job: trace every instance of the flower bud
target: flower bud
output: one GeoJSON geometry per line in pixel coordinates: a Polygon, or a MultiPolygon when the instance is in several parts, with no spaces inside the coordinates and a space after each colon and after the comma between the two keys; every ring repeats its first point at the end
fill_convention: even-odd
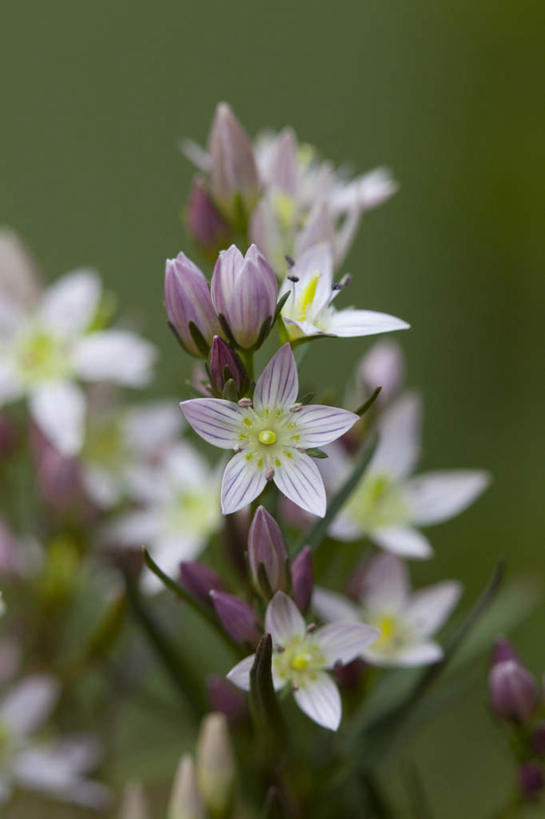
{"type": "Polygon", "coordinates": [[[264,507],[260,505],[255,514],[248,534],[248,558],[253,581],[255,586],[263,595],[267,596],[279,590],[285,590],[287,583],[287,574],[286,570],[287,558],[287,553],[279,526],[272,516],[266,511],[264,507]],[[260,566],[262,566],[261,572],[264,572],[267,588],[263,588],[260,582],[260,566]]]}
{"type": "Polygon", "coordinates": [[[250,604],[234,595],[221,591],[211,590],[210,595],[217,615],[226,631],[235,642],[255,644],[259,640],[260,634],[257,624],[257,616],[250,604]]]}
{"type": "Polygon", "coordinates": [[[225,715],[221,713],[213,713],[206,716],[202,722],[197,744],[197,777],[200,790],[207,807],[214,816],[224,816],[231,801],[235,774],[235,764],[225,715]]]}
{"type": "Polygon", "coordinates": [[[199,269],[182,251],[176,258],[167,260],[165,272],[164,294],[169,323],[187,351],[196,357],[206,358],[213,336],[220,330],[212,303],[207,280],[199,269]]]}
{"type": "Polygon", "coordinates": [[[529,761],[520,766],[519,771],[519,785],[522,797],[528,801],[536,799],[542,791],[545,785],[545,777],[543,769],[540,763],[536,761],[529,761]]]}
{"type": "Polygon", "coordinates": [[[489,675],[489,688],[492,705],[497,714],[506,719],[512,719],[522,723],[530,719],[536,708],[538,700],[537,684],[533,676],[515,660],[506,660],[495,664],[492,668],[489,675]]]}
{"type": "Polygon", "coordinates": [[[145,799],[143,788],[139,783],[134,782],[127,785],[124,791],[123,803],[121,809],[121,819],[148,819],[149,813],[145,799]]]}
{"type": "Polygon", "coordinates": [[[215,207],[206,190],[202,180],[196,179],[193,183],[191,191],[187,216],[189,231],[198,244],[206,251],[214,253],[221,247],[226,245],[229,232],[227,225],[215,207]]]}
{"type": "Polygon", "coordinates": [[[495,640],[491,658],[491,667],[501,662],[512,660],[521,665],[520,659],[510,643],[504,637],[499,637],[495,640]]]}
{"type": "Polygon", "coordinates": [[[211,191],[214,199],[230,217],[237,216],[237,198],[239,197],[247,213],[251,212],[257,200],[259,183],[253,148],[249,138],[228,104],[220,103],[217,107],[209,138],[209,149],[210,161],[209,166],[211,191]]]}
{"type": "Polygon", "coordinates": [[[167,813],[167,819],[206,819],[206,809],[198,785],[194,762],[190,754],[185,754],[182,758],[176,774],[167,813]]]}
{"type": "Polygon", "coordinates": [[[312,595],[314,582],[313,578],[312,555],[310,547],[305,546],[293,561],[291,566],[292,588],[292,596],[301,612],[305,613],[309,608],[312,595]]]}
{"type": "Polygon", "coordinates": [[[214,390],[221,395],[223,395],[223,390],[227,381],[232,378],[237,393],[241,392],[241,388],[247,383],[247,377],[243,366],[238,357],[227,343],[223,339],[218,336],[214,336],[212,343],[210,354],[210,362],[209,369],[211,384],[214,390]]]}
{"type": "Polygon", "coordinates": [[[247,714],[247,703],[246,696],[228,680],[224,677],[216,675],[210,675],[207,679],[207,690],[209,699],[213,709],[222,712],[230,722],[235,722],[242,720],[247,714]]]}
{"type": "Polygon", "coordinates": [[[271,267],[256,246],[252,244],[244,257],[235,245],[220,253],[214,269],[211,285],[212,302],[218,315],[223,317],[236,344],[245,349],[251,348],[264,339],[276,308],[278,293],[276,277],[271,267]]]}
{"type": "Polygon", "coordinates": [[[180,574],[181,584],[188,593],[200,602],[207,606],[211,606],[210,590],[222,590],[222,583],[218,574],[211,568],[202,564],[197,561],[185,561],[180,563],[180,574]]]}

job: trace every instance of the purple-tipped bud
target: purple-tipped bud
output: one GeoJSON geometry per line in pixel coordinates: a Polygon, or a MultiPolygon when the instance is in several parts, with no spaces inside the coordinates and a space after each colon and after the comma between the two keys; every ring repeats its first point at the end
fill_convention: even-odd
{"type": "Polygon", "coordinates": [[[275,311],[278,297],[278,288],[275,273],[258,248],[252,244],[244,257],[235,245],[220,253],[214,269],[211,285],[212,302],[218,315],[222,315],[227,323],[234,340],[241,348],[248,349],[263,339],[263,330],[265,322],[270,322],[275,311]]]}
{"type": "Polygon", "coordinates": [[[491,702],[493,707],[497,714],[506,719],[510,719],[520,722],[527,722],[534,713],[538,703],[538,692],[536,680],[528,671],[515,660],[510,659],[495,664],[490,671],[489,678],[489,686],[491,702]]]}
{"type": "Polygon", "coordinates": [[[540,763],[536,761],[530,761],[520,766],[519,771],[519,785],[522,797],[530,801],[536,799],[541,793],[545,785],[545,777],[543,769],[540,763]]]}
{"type": "Polygon", "coordinates": [[[509,641],[502,637],[498,637],[495,641],[491,657],[491,667],[501,662],[512,660],[521,665],[520,658],[513,648],[509,641]]]}
{"type": "Polygon", "coordinates": [[[228,104],[220,103],[217,107],[209,138],[209,151],[210,161],[209,166],[211,191],[214,199],[229,216],[237,216],[237,196],[241,199],[248,213],[252,210],[257,200],[259,183],[253,148],[248,136],[228,104]]]}
{"type": "Polygon", "coordinates": [[[188,352],[197,357],[206,358],[214,335],[220,330],[211,299],[207,280],[199,269],[182,251],[176,258],[167,260],[165,272],[164,294],[169,323],[188,352]]]}
{"type": "Polygon", "coordinates": [[[202,564],[197,561],[185,561],[180,564],[180,576],[181,584],[188,593],[200,602],[207,606],[211,606],[210,592],[213,590],[222,590],[222,583],[218,574],[211,568],[202,564]]]}
{"type": "Polygon", "coordinates": [[[272,516],[268,513],[264,507],[260,505],[255,514],[248,534],[248,558],[253,581],[257,589],[264,595],[285,589],[287,585],[287,553],[279,526],[272,516]],[[265,589],[260,582],[260,565],[265,575],[265,589]]]}
{"type": "Polygon", "coordinates": [[[227,380],[232,379],[238,393],[247,381],[247,377],[243,366],[238,357],[227,343],[223,339],[218,336],[214,336],[210,353],[210,363],[209,368],[211,384],[214,390],[221,394],[227,380]]]}
{"type": "Polygon", "coordinates": [[[203,249],[215,253],[221,247],[226,245],[229,232],[227,225],[215,207],[206,190],[202,180],[195,179],[191,192],[187,217],[189,230],[192,236],[203,249]]]}
{"type": "Polygon", "coordinates": [[[545,756],[545,722],[540,722],[533,730],[530,737],[530,745],[535,754],[539,756],[545,756]]]}
{"type": "Polygon", "coordinates": [[[213,710],[222,712],[230,721],[235,722],[240,721],[246,717],[248,711],[247,704],[247,699],[243,692],[237,688],[226,678],[215,675],[211,675],[207,679],[206,683],[208,695],[213,710]]]}
{"type": "Polygon", "coordinates": [[[257,616],[250,604],[234,595],[225,592],[212,590],[210,594],[216,613],[226,631],[234,641],[241,644],[245,643],[256,644],[261,635],[257,623],[257,616]]]}
{"type": "Polygon", "coordinates": [[[310,548],[306,545],[293,561],[291,566],[292,588],[292,596],[301,612],[305,613],[309,608],[312,595],[314,582],[313,578],[312,555],[310,548]]]}

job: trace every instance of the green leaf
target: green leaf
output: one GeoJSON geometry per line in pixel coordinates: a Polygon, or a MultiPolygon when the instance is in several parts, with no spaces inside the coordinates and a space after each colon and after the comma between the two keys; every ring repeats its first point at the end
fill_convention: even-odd
{"type": "Polygon", "coordinates": [[[378,386],[372,395],[354,412],[361,417],[370,409],[377,399],[382,389],[382,386],[378,386]]]}
{"type": "Polygon", "coordinates": [[[189,320],[188,326],[191,336],[195,345],[203,357],[207,359],[210,348],[208,343],[195,323],[189,320]]]}
{"type": "Polygon", "coordinates": [[[311,457],[318,459],[323,459],[328,458],[327,453],[320,449],[316,447],[311,447],[306,450],[306,453],[311,457]]]}
{"type": "Polygon", "coordinates": [[[271,329],[273,328],[280,315],[282,309],[291,294],[291,291],[288,291],[282,295],[278,301],[276,307],[272,320],[271,329]]]}
{"type": "Polygon", "coordinates": [[[271,745],[276,742],[281,743],[284,735],[284,725],[277,697],[274,689],[272,675],[272,638],[268,633],[261,638],[256,650],[254,662],[250,672],[250,699],[252,715],[255,723],[258,736],[262,736],[265,745],[271,745]]]}

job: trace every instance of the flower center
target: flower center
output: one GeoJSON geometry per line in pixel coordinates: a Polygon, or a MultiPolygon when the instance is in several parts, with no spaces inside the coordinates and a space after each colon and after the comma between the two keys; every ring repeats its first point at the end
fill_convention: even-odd
{"type": "Polygon", "coordinates": [[[30,332],[26,333],[20,340],[16,347],[16,361],[19,372],[25,382],[29,384],[56,379],[66,375],[69,370],[69,361],[66,349],[60,340],[43,329],[35,328],[30,332]]]}
{"type": "Polygon", "coordinates": [[[367,622],[371,622],[380,630],[380,634],[373,644],[373,648],[386,655],[390,654],[394,654],[406,645],[410,638],[409,629],[391,613],[383,613],[374,617],[366,616],[367,622]]]}
{"type": "Polygon", "coordinates": [[[400,524],[406,522],[408,514],[408,508],[401,489],[397,483],[387,475],[378,474],[365,478],[356,489],[349,500],[346,509],[347,514],[368,533],[377,529],[400,524]]]}
{"type": "Polygon", "coordinates": [[[276,442],[277,438],[276,434],[273,430],[267,429],[263,429],[258,434],[258,438],[259,442],[267,446],[271,446],[276,442]]]}
{"type": "Polygon", "coordinates": [[[326,662],[319,645],[310,634],[295,635],[285,642],[283,646],[274,651],[273,656],[272,668],[275,681],[283,685],[290,683],[298,687],[303,687],[306,683],[315,679],[318,672],[325,668],[326,662]]]}
{"type": "Polygon", "coordinates": [[[320,273],[315,273],[303,290],[299,299],[298,308],[298,314],[297,319],[300,321],[306,321],[308,312],[314,301],[317,285],[320,277],[320,273]]]}
{"type": "Polygon", "coordinates": [[[302,671],[308,667],[312,660],[312,654],[308,652],[299,652],[293,656],[291,662],[291,666],[294,670],[298,671],[302,671]]]}

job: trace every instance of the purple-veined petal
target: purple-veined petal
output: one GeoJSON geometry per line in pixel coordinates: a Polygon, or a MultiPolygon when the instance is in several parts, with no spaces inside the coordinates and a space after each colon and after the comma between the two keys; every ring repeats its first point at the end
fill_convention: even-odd
{"type": "Polygon", "coordinates": [[[318,630],[315,636],[323,654],[328,668],[333,668],[336,663],[346,664],[361,655],[364,649],[378,638],[380,634],[379,629],[363,623],[355,623],[339,622],[329,624],[318,630]]]}
{"type": "Polygon", "coordinates": [[[491,478],[487,472],[476,470],[451,470],[447,471],[435,471],[419,475],[406,483],[407,499],[411,507],[411,521],[418,525],[428,525],[437,523],[447,520],[465,510],[488,486],[491,478]]]}
{"type": "Polygon", "coordinates": [[[331,443],[340,437],[346,432],[359,420],[359,416],[352,412],[339,408],[323,405],[310,405],[302,407],[295,415],[294,419],[297,426],[297,433],[301,436],[297,445],[306,448],[323,446],[331,443]]]}
{"type": "Polygon", "coordinates": [[[38,387],[30,397],[30,408],[32,416],[41,430],[51,443],[61,454],[69,456],[77,454],[81,448],[84,436],[85,398],[80,388],[75,384],[68,382],[56,382],[38,387]]]}
{"type": "Polygon", "coordinates": [[[311,608],[322,620],[329,622],[359,622],[361,618],[361,613],[359,608],[349,599],[342,595],[320,587],[316,587],[313,594],[311,608]]]}
{"type": "Polygon", "coordinates": [[[25,678],[7,693],[0,707],[0,719],[16,736],[25,736],[38,729],[49,716],[57,701],[60,693],[60,687],[58,682],[55,678],[45,675],[36,674],[25,678]]]}
{"type": "Polygon", "coordinates": [[[305,633],[305,621],[295,603],[284,593],[278,590],[275,594],[267,607],[265,625],[266,632],[270,634],[274,642],[275,646],[282,646],[294,636],[303,636],[305,633]]]}
{"type": "Polygon", "coordinates": [[[201,398],[187,400],[180,403],[180,407],[186,419],[193,429],[205,440],[214,446],[224,449],[234,449],[240,442],[239,437],[243,420],[243,414],[239,407],[232,402],[221,399],[207,398],[201,398]]]}
{"type": "Polygon", "coordinates": [[[94,271],[88,270],[79,270],[62,277],[45,292],[40,310],[40,317],[44,324],[57,334],[71,336],[81,333],[89,326],[97,309],[101,291],[100,279],[94,271]]]}
{"type": "Polygon", "coordinates": [[[393,527],[374,531],[371,536],[374,541],[383,548],[400,556],[408,558],[425,559],[431,556],[433,551],[427,538],[420,531],[407,527],[393,527]]]}
{"type": "Polygon", "coordinates": [[[326,495],[322,477],[314,461],[307,455],[292,448],[289,453],[291,457],[283,456],[281,466],[275,468],[274,481],[279,490],[298,506],[311,513],[320,517],[324,517],[326,510],[326,495]]]}
{"type": "Polygon", "coordinates": [[[399,330],[408,329],[410,325],[404,321],[394,316],[385,313],[367,310],[348,309],[332,312],[325,327],[326,332],[341,337],[360,337],[399,330]]]}
{"type": "Polygon", "coordinates": [[[257,382],[253,397],[254,405],[257,410],[267,408],[290,407],[296,402],[298,391],[298,378],[296,362],[289,343],[285,343],[270,360],[262,372],[257,382]]]}
{"type": "Polygon", "coordinates": [[[221,251],[216,262],[211,282],[211,296],[214,307],[218,314],[227,314],[229,309],[230,299],[234,289],[239,272],[244,262],[244,258],[237,246],[233,244],[226,250],[221,251]]]}
{"type": "Polygon", "coordinates": [[[223,514],[231,514],[248,505],[262,492],[267,482],[263,470],[254,465],[253,461],[249,461],[244,452],[236,453],[230,460],[224,471],[221,489],[221,506],[223,514]]]}
{"type": "Polygon", "coordinates": [[[405,617],[410,624],[413,630],[423,637],[429,637],[439,629],[447,619],[459,600],[462,589],[460,583],[453,581],[446,581],[418,591],[412,597],[405,611],[405,617]]]}
{"type": "Polygon", "coordinates": [[[393,554],[386,553],[377,555],[366,569],[361,590],[361,598],[365,603],[365,608],[371,611],[387,611],[391,613],[403,608],[407,600],[410,589],[409,577],[405,564],[393,554]]]}
{"type": "Polygon", "coordinates": [[[326,672],[318,672],[314,681],[306,683],[304,687],[299,688],[294,695],[297,704],[302,711],[314,721],[323,727],[333,731],[338,729],[342,715],[341,698],[336,685],[326,672]]]}
{"type": "Polygon", "coordinates": [[[250,690],[250,671],[253,665],[255,658],[255,654],[252,654],[241,661],[230,670],[226,676],[233,684],[242,689],[248,691],[250,690]]]}
{"type": "Polygon", "coordinates": [[[407,393],[395,402],[385,413],[379,427],[380,436],[378,445],[369,468],[374,472],[382,472],[393,477],[406,477],[413,469],[419,454],[420,446],[421,405],[418,394],[407,393]]]}
{"type": "Polygon", "coordinates": [[[73,363],[77,373],[83,380],[96,381],[109,381],[127,386],[136,387],[144,386],[151,380],[153,363],[156,357],[156,348],[133,332],[112,329],[88,334],[79,340],[75,346],[73,363]]]}

